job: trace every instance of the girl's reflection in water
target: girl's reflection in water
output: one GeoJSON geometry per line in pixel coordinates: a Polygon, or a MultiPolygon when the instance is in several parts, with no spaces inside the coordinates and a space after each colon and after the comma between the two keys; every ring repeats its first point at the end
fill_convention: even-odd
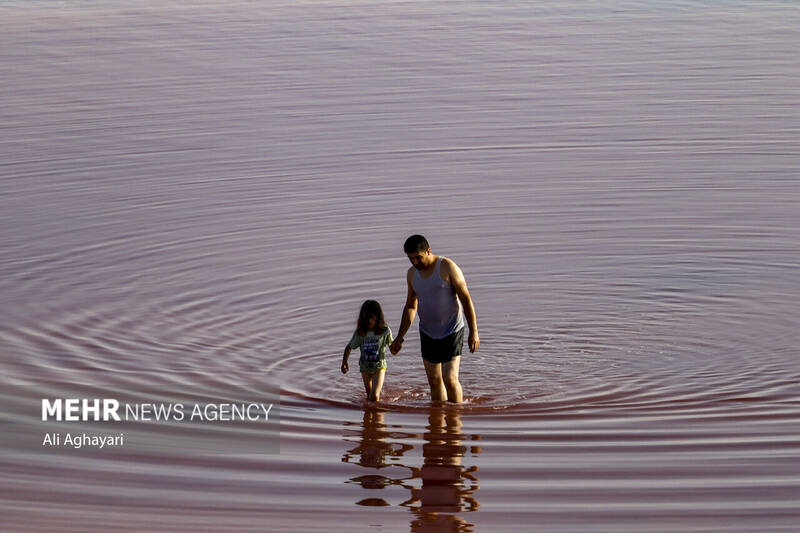
{"type": "MultiPolygon", "coordinates": [[[[395,477],[373,474],[352,478],[347,482],[360,484],[364,489],[381,489],[391,486],[400,486],[410,491],[410,497],[399,505],[407,507],[414,515],[411,524],[411,532],[473,532],[472,525],[456,514],[478,510],[479,504],[474,494],[478,489],[476,473],[478,466],[465,467],[461,461],[468,449],[463,443],[465,436],[462,431],[461,410],[456,406],[431,406],[426,430],[423,435],[388,430],[384,418],[385,412],[371,406],[365,408],[363,424],[359,432],[345,436],[351,441],[353,436],[359,437],[357,446],[343,455],[343,461],[378,470],[390,467],[401,467],[410,470],[410,476],[395,477]],[[421,438],[424,442],[422,446],[423,461],[421,467],[402,464],[397,460],[415,447],[401,440],[421,438]]],[[[355,502],[359,505],[378,506],[390,506],[384,498],[368,498],[355,502]]],[[[480,447],[472,446],[469,451],[474,455],[481,452],[480,447]]],[[[480,436],[472,436],[472,440],[478,440],[480,436]]]]}
{"type": "MultiPolygon", "coordinates": [[[[401,438],[411,438],[415,435],[387,431],[385,420],[385,412],[373,406],[367,406],[364,411],[363,422],[359,431],[346,432],[345,438],[349,441],[354,441],[353,437],[357,437],[358,445],[344,454],[342,461],[380,470],[384,468],[403,466],[396,463],[387,464],[387,458],[404,456],[405,452],[414,448],[412,444],[388,441],[388,437],[401,438]]],[[[402,485],[402,480],[375,474],[369,474],[351,478],[348,482],[361,484],[364,489],[382,489],[390,485],[402,485]]],[[[385,500],[378,498],[369,498],[356,503],[360,505],[385,506],[390,505],[385,500]]]]}

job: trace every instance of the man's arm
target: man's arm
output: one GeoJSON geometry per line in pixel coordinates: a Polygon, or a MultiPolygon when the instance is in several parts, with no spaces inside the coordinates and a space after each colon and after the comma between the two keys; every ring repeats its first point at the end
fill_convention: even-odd
{"type": "Polygon", "coordinates": [[[400,351],[405,335],[416,317],[418,301],[412,284],[413,276],[413,267],[407,272],[407,299],[403,310],[401,322],[397,336],[389,348],[393,355],[400,351]]]}
{"type": "Polygon", "coordinates": [[[470,352],[474,353],[480,347],[480,341],[477,324],[477,318],[473,303],[463,273],[456,263],[448,259],[444,259],[443,262],[446,266],[448,271],[445,280],[449,282],[453,287],[459,300],[461,302],[470,331],[469,340],[469,346],[470,352]]]}

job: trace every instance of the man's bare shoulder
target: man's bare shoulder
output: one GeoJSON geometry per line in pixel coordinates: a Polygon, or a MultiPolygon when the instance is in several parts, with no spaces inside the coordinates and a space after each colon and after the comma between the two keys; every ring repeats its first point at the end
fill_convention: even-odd
{"type": "Polygon", "coordinates": [[[442,256],[441,259],[441,264],[440,275],[445,281],[450,282],[450,278],[454,273],[457,277],[461,271],[457,264],[452,260],[446,257],[442,256]]]}
{"type": "Polygon", "coordinates": [[[409,283],[413,280],[413,276],[415,271],[417,270],[413,266],[408,269],[406,276],[409,283]]]}
{"type": "Polygon", "coordinates": [[[455,262],[451,259],[447,257],[443,256],[441,256],[442,265],[448,268],[452,268],[454,266],[458,267],[457,266],[455,262]]]}

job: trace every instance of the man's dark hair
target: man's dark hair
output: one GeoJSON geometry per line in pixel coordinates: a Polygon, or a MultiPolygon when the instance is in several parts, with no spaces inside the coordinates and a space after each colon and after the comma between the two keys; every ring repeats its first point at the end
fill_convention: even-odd
{"type": "Polygon", "coordinates": [[[429,243],[424,236],[416,234],[411,236],[405,241],[404,246],[404,250],[406,254],[422,252],[427,251],[430,247],[429,243]]]}

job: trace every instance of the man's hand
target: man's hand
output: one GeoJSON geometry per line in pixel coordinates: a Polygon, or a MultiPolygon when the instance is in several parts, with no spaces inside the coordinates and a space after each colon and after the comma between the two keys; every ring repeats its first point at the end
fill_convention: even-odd
{"type": "Polygon", "coordinates": [[[341,365],[341,371],[344,375],[345,374],[348,372],[349,368],[347,361],[343,361],[341,365]]]}
{"type": "Polygon", "coordinates": [[[392,342],[389,348],[392,355],[395,355],[401,350],[404,339],[401,337],[399,337],[392,342]]]}
{"type": "Polygon", "coordinates": [[[477,332],[472,332],[471,330],[468,341],[470,352],[473,353],[477,351],[480,345],[480,341],[479,336],[477,332]]]}

